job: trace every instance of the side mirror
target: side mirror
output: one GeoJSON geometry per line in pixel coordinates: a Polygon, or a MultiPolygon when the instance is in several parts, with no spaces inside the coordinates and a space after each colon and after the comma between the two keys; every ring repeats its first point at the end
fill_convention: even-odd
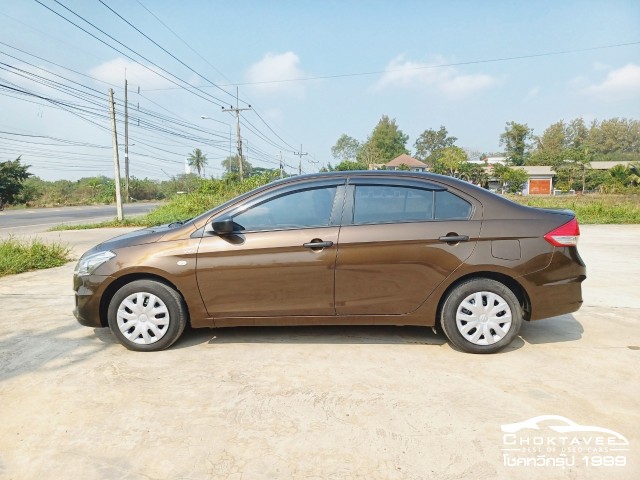
{"type": "Polygon", "coordinates": [[[213,222],[212,225],[213,230],[216,234],[223,235],[227,235],[233,233],[235,229],[235,224],[232,219],[228,218],[223,220],[213,222]]]}

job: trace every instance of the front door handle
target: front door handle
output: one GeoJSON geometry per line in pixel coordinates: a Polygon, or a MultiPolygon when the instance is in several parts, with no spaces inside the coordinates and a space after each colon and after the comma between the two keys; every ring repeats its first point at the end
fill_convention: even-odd
{"type": "Polygon", "coordinates": [[[447,243],[452,243],[465,242],[469,240],[469,236],[465,235],[457,235],[453,234],[455,235],[448,235],[439,237],[439,241],[447,243]]]}
{"type": "Polygon", "coordinates": [[[306,243],[303,244],[303,247],[312,249],[313,250],[319,250],[333,246],[333,242],[331,241],[324,241],[317,239],[315,239],[310,242],[306,243]]]}

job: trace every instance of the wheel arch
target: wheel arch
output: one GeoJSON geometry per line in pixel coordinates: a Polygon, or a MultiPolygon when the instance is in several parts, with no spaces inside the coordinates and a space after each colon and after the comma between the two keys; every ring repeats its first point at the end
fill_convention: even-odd
{"type": "Polygon", "coordinates": [[[165,285],[176,291],[181,298],[185,306],[189,322],[189,306],[180,290],[176,285],[159,275],[146,272],[139,272],[135,273],[131,273],[118,278],[107,287],[101,298],[99,313],[102,327],[108,327],[108,311],[111,300],[118,290],[125,285],[138,280],[152,280],[165,285]]]}
{"type": "Polygon", "coordinates": [[[523,315],[523,319],[528,321],[530,317],[531,309],[530,299],[524,287],[512,277],[498,272],[486,271],[480,271],[467,274],[457,279],[448,286],[441,296],[438,305],[436,315],[436,326],[440,327],[442,309],[445,302],[451,291],[463,282],[474,279],[490,279],[501,283],[511,290],[518,300],[522,309],[523,315]]]}

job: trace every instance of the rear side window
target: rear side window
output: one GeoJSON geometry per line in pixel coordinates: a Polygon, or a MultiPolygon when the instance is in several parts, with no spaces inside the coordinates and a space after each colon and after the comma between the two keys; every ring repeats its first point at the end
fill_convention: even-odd
{"type": "Polygon", "coordinates": [[[468,219],[471,213],[471,204],[459,197],[447,191],[436,191],[435,210],[435,220],[445,220],[468,219]]]}
{"type": "Polygon", "coordinates": [[[355,186],[354,211],[353,223],[360,224],[392,223],[467,219],[471,216],[472,207],[470,203],[448,191],[435,191],[403,186],[363,185],[355,186]]]}
{"type": "Polygon", "coordinates": [[[433,219],[433,191],[414,188],[395,186],[377,186],[357,185],[355,189],[354,223],[358,224],[426,221],[433,219]]]}

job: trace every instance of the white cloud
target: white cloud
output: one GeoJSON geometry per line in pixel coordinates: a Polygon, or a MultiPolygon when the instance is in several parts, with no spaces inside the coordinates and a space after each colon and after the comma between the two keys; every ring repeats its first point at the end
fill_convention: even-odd
{"type": "Polygon", "coordinates": [[[416,62],[405,60],[403,56],[398,56],[389,63],[384,73],[374,86],[375,90],[397,87],[413,88],[424,87],[433,87],[439,91],[451,97],[464,97],[492,87],[500,83],[499,79],[490,75],[481,73],[471,74],[462,74],[454,66],[439,66],[447,63],[445,59],[441,57],[430,63],[416,62]]]}
{"type": "Polygon", "coordinates": [[[525,100],[529,100],[538,96],[541,90],[542,89],[538,86],[535,86],[529,90],[525,96],[525,100]]]}
{"type": "Polygon", "coordinates": [[[259,93],[272,94],[283,93],[292,94],[299,97],[304,96],[305,92],[305,88],[301,82],[288,81],[297,79],[306,78],[307,74],[299,67],[300,59],[294,52],[290,51],[282,54],[268,53],[258,62],[250,66],[247,72],[246,77],[247,83],[257,83],[250,86],[253,90],[259,93]]]}
{"type": "Polygon", "coordinates": [[[169,76],[153,66],[148,69],[141,65],[121,58],[113,59],[94,68],[90,71],[90,75],[100,80],[118,85],[124,84],[125,74],[130,85],[140,86],[142,90],[148,89],[163,88],[174,86],[174,84],[158,75],[161,73],[165,76],[169,76]]]}
{"type": "Polygon", "coordinates": [[[487,74],[475,74],[465,75],[457,74],[439,85],[440,89],[445,93],[455,96],[464,96],[483,90],[490,88],[498,83],[497,79],[487,74]]]}
{"type": "Polygon", "coordinates": [[[578,76],[571,78],[568,83],[570,90],[576,91],[579,90],[583,90],[589,83],[589,81],[587,77],[583,75],[578,75],[578,76]]]}
{"type": "Polygon", "coordinates": [[[618,69],[610,71],[607,76],[601,83],[590,85],[583,89],[583,93],[594,96],[601,99],[610,101],[630,99],[640,96],[640,65],[629,64],[618,69]]]}
{"type": "Polygon", "coordinates": [[[263,113],[264,118],[277,124],[282,124],[284,120],[284,115],[283,111],[277,108],[267,108],[263,113]]]}
{"type": "Polygon", "coordinates": [[[594,70],[599,71],[607,70],[611,70],[612,68],[610,65],[602,63],[603,62],[593,62],[593,64],[592,65],[594,70]]]}

